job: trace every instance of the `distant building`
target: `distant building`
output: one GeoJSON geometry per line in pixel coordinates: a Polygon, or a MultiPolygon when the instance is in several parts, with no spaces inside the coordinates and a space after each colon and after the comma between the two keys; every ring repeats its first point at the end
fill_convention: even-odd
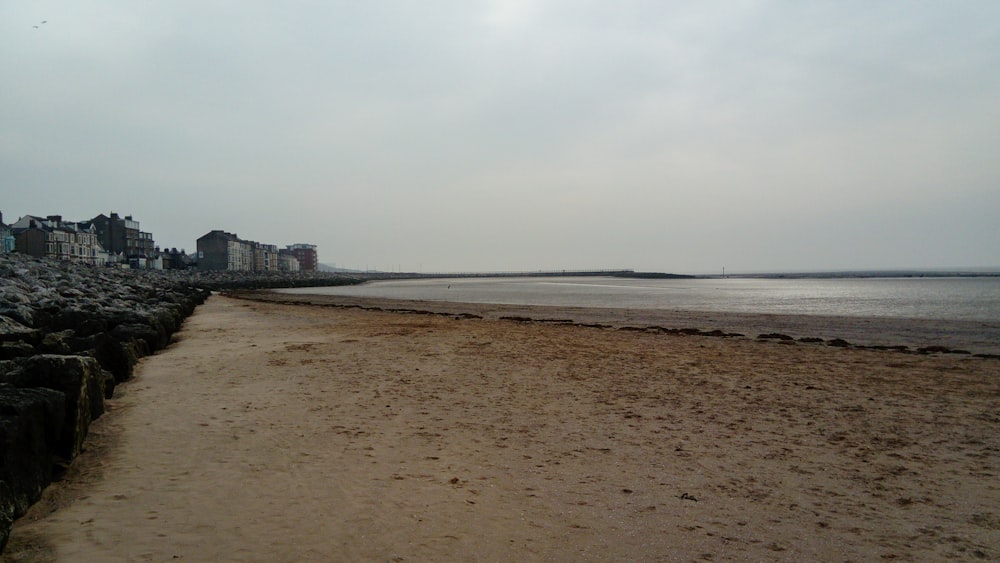
{"type": "Polygon", "coordinates": [[[150,268],[159,263],[157,251],[152,233],[141,231],[139,222],[134,220],[131,214],[121,218],[117,213],[112,212],[109,216],[102,214],[95,217],[90,221],[95,227],[99,241],[106,249],[120,260],[136,268],[150,268]]]}
{"type": "Polygon", "coordinates": [[[276,245],[265,244],[261,243],[254,243],[254,271],[278,271],[278,250],[276,245]]]}
{"type": "Polygon", "coordinates": [[[255,247],[257,243],[241,239],[234,233],[230,233],[220,230],[214,230],[197,239],[198,265],[198,270],[214,270],[253,271],[255,263],[255,247]]]}
{"type": "Polygon", "coordinates": [[[193,261],[182,248],[179,252],[176,248],[163,249],[160,253],[163,269],[168,270],[184,270],[193,266],[193,261]]]}
{"type": "Polygon", "coordinates": [[[300,243],[287,245],[287,250],[291,252],[297,259],[301,271],[318,271],[318,257],[315,245],[300,243]]]}
{"type": "Polygon", "coordinates": [[[15,248],[15,239],[11,227],[3,223],[3,218],[2,211],[0,211],[0,253],[7,253],[12,252],[15,248]]]}
{"type": "Polygon", "coordinates": [[[15,240],[15,251],[39,258],[48,258],[73,261],[94,265],[104,265],[108,259],[108,254],[100,244],[94,226],[88,223],[64,222],[60,215],[51,215],[44,218],[36,216],[26,215],[10,226],[15,240]]]}
{"type": "Polygon", "coordinates": [[[277,271],[293,272],[307,269],[303,264],[311,265],[311,271],[315,271],[317,267],[316,246],[303,244],[291,245],[284,249],[279,250],[277,246],[239,238],[237,234],[219,230],[213,230],[197,239],[197,266],[199,270],[256,271],[260,272],[277,271]]]}
{"type": "Polygon", "coordinates": [[[278,251],[278,270],[284,272],[295,272],[300,271],[298,259],[295,256],[290,250],[284,249],[278,251]]]}

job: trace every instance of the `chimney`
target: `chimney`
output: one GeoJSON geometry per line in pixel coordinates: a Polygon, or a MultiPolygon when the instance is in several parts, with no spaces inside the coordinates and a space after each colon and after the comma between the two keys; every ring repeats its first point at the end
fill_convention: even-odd
{"type": "Polygon", "coordinates": [[[60,215],[50,215],[46,217],[47,220],[58,224],[62,222],[62,216],[60,215]]]}

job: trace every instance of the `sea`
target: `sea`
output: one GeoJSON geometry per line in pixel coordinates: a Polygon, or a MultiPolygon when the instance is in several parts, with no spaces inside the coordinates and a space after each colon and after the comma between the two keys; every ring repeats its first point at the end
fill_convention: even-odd
{"type": "Polygon", "coordinates": [[[850,278],[797,279],[761,278],[634,279],[603,277],[553,278],[525,277],[521,278],[443,278],[378,281],[359,285],[285,290],[290,292],[361,296],[398,299],[529,305],[730,312],[761,314],[792,314],[961,320],[1000,322],[1000,277],[850,278]]]}
{"type": "Polygon", "coordinates": [[[757,278],[636,279],[609,277],[436,278],[377,281],[354,286],[288,289],[283,292],[463,303],[602,308],[659,311],[679,311],[749,315],[800,316],[851,319],[881,320],[905,333],[912,327],[934,327],[933,332],[942,334],[956,327],[969,334],[954,337],[950,345],[972,343],[979,351],[1000,352],[1000,276],[931,277],[757,278]]]}

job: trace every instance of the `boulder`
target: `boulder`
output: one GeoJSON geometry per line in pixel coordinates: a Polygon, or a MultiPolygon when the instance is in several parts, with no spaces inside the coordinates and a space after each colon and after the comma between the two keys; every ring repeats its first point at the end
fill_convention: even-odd
{"type": "Polygon", "coordinates": [[[8,541],[15,517],[15,506],[13,497],[8,483],[4,481],[0,481],[0,552],[2,552],[8,541]]]}
{"type": "Polygon", "coordinates": [[[37,342],[41,332],[36,329],[26,326],[20,322],[7,316],[0,314],[0,342],[37,342]]]}
{"type": "Polygon", "coordinates": [[[31,357],[25,362],[22,370],[6,377],[9,383],[20,388],[46,388],[61,392],[65,397],[64,422],[60,438],[56,445],[56,452],[67,460],[71,460],[80,452],[92,420],[104,412],[104,401],[106,385],[105,376],[99,362],[92,357],[43,354],[31,357]]]}
{"type": "Polygon", "coordinates": [[[107,334],[95,335],[95,346],[93,350],[94,356],[106,370],[112,373],[115,381],[119,383],[126,381],[131,377],[135,366],[142,355],[142,349],[145,345],[141,347],[135,341],[130,339],[125,341],[120,340],[107,334]]]}
{"type": "Polygon", "coordinates": [[[12,319],[23,325],[31,327],[34,323],[34,315],[32,307],[32,301],[27,290],[15,285],[11,285],[4,287],[0,287],[0,314],[12,319]]]}
{"type": "Polygon", "coordinates": [[[106,331],[108,327],[107,319],[101,314],[99,304],[92,300],[87,300],[81,305],[64,308],[52,317],[52,330],[59,330],[72,329],[77,336],[87,336],[106,331]]]}
{"type": "Polygon", "coordinates": [[[33,355],[37,353],[35,348],[25,342],[2,342],[0,345],[0,360],[9,360],[17,358],[21,358],[33,355]]]}
{"type": "Polygon", "coordinates": [[[42,491],[52,480],[56,444],[61,436],[65,412],[65,396],[60,392],[45,388],[17,388],[7,384],[0,384],[0,481],[6,485],[6,491],[0,491],[0,524],[4,514],[12,514],[14,519],[24,514],[30,505],[38,500],[42,491]]]}
{"type": "Polygon", "coordinates": [[[75,336],[75,331],[71,329],[67,329],[57,332],[51,332],[45,335],[39,348],[42,353],[51,354],[67,355],[71,354],[71,348],[67,341],[75,336]]]}
{"type": "Polygon", "coordinates": [[[135,341],[139,344],[142,357],[166,346],[168,337],[166,333],[155,319],[150,318],[148,323],[135,323],[121,324],[117,326],[110,332],[111,336],[120,341],[135,341]]]}
{"type": "Polygon", "coordinates": [[[782,341],[790,341],[794,338],[786,334],[778,333],[768,333],[766,334],[759,334],[757,338],[760,339],[770,339],[782,341]]]}

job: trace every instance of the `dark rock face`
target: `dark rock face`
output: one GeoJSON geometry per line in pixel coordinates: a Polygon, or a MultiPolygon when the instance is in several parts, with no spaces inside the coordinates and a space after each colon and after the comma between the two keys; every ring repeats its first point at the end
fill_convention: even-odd
{"type": "Polygon", "coordinates": [[[20,358],[32,355],[37,352],[33,346],[24,342],[2,342],[0,345],[0,360],[12,360],[10,359],[20,358]]]}
{"type": "Polygon", "coordinates": [[[9,487],[6,482],[0,480],[0,553],[3,550],[7,543],[14,520],[15,509],[13,497],[9,487]]]}
{"type": "Polygon", "coordinates": [[[31,341],[36,340],[39,334],[38,330],[29,328],[18,321],[4,315],[0,315],[0,342],[19,341],[31,341]]]}
{"type": "Polygon", "coordinates": [[[61,392],[65,399],[64,425],[60,432],[60,438],[55,445],[56,453],[68,460],[73,459],[80,451],[92,420],[104,413],[105,381],[101,367],[97,360],[91,357],[43,354],[31,357],[25,363],[21,370],[3,376],[7,383],[20,388],[44,388],[61,392]]]}
{"type": "Polygon", "coordinates": [[[38,500],[43,489],[51,482],[55,454],[55,445],[61,438],[66,408],[65,395],[57,391],[43,388],[19,388],[6,384],[0,384],[0,546],[4,545],[9,531],[9,524],[4,524],[23,514],[31,504],[38,500]]]}

